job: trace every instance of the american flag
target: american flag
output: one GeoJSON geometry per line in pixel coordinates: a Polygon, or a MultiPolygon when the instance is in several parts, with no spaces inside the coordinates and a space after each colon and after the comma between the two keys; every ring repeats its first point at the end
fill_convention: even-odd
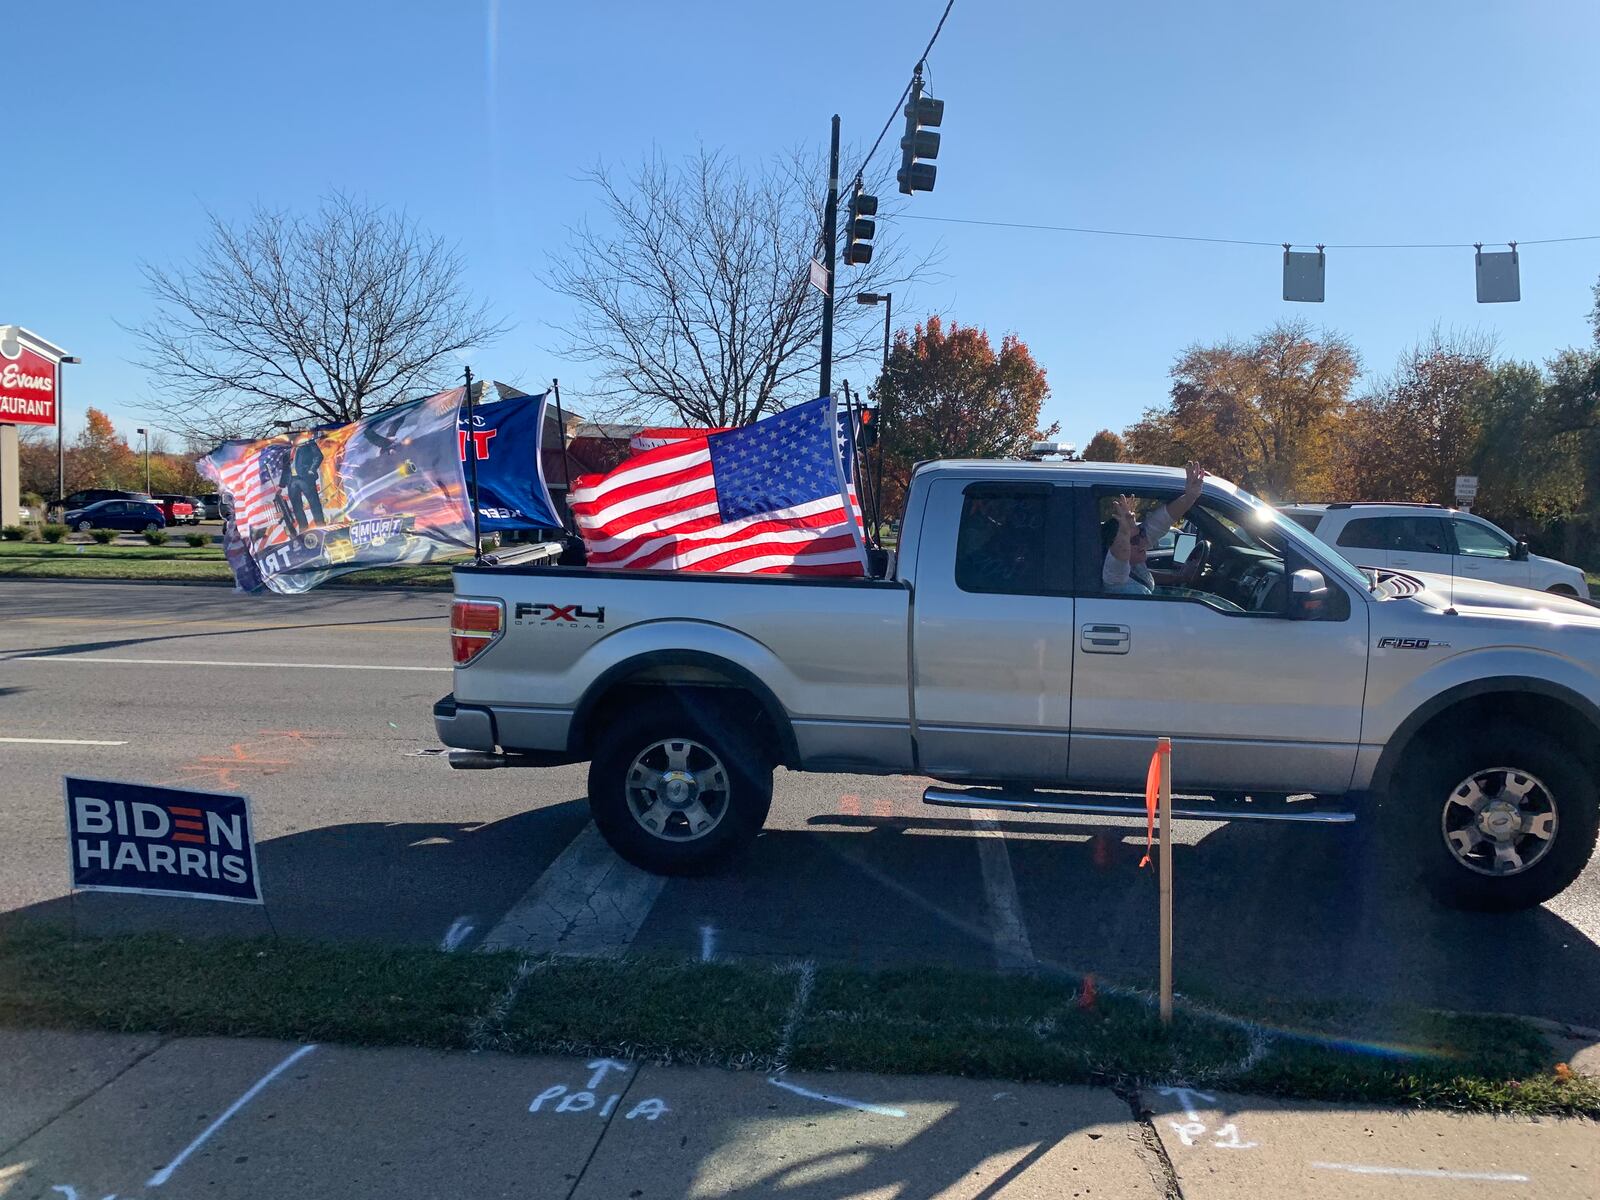
{"type": "Polygon", "coordinates": [[[672,442],[631,459],[607,475],[575,480],[569,504],[586,546],[589,565],[608,568],[862,576],[865,557],[858,518],[847,492],[832,399],[826,396],[738,429],[672,442]]]}
{"type": "Polygon", "coordinates": [[[278,520],[274,507],[280,478],[290,449],[287,443],[270,443],[253,452],[247,451],[236,461],[222,468],[218,479],[220,488],[228,494],[233,508],[233,520],[242,537],[249,543],[253,530],[265,534],[278,520]]]}

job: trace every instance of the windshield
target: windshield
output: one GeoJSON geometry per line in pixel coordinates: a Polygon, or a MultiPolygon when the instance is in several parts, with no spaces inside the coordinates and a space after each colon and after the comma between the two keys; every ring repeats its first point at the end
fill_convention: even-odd
{"type": "Polygon", "coordinates": [[[1370,593],[1376,580],[1345,560],[1295,522],[1250,493],[1219,480],[1220,484],[1251,509],[1253,529],[1249,531],[1255,540],[1268,544],[1269,548],[1281,553],[1292,544],[1314,562],[1327,574],[1339,576],[1348,584],[1370,593]]]}

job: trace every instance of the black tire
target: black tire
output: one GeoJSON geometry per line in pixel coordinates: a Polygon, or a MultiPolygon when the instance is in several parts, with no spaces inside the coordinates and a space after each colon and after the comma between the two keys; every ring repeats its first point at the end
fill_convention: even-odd
{"type": "Polygon", "coordinates": [[[714,870],[745,848],[760,833],[771,804],[773,763],[733,705],[709,704],[688,708],[667,700],[618,719],[600,734],[589,769],[589,796],[592,818],[611,847],[625,860],[645,870],[664,875],[694,875],[714,870]],[[666,761],[666,744],[688,745],[687,771],[696,775],[711,769],[711,761],[722,768],[727,786],[724,793],[708,787],[702,809],[718,818],[707,831],[691,837],[688,818],[669,803],[665,794],[629,785],[636,763],[646,772],[666,761]],[[653,832],[636,813],[636,804],[648,813],[666,812],[663,832],[653,832]]]}
{"type": "Polygon", "coordinates": [[[80,521],[77,527],[80,533],[89,533],[93,527],[92,522],[85,520],[84,521],[80,521]]]}
{"type": "Polygon", "coordinates": [[[143,531],[145,533],[151,533],[159,531],[164,527],[153,522],[145,524],[143,531]]]}
{"type": "Polygon", "coordinates": [[[1575,880],[1593,852],[1600,827],[1600,797],[1592,769],[1575,750],[1529,726],[1509,725],[1452,731],[1449,741],[1437,740],[1410,750],[1384,807],[1386,840],[1399,861],[1417,865],[1421,881],[1436,898],[1452,907],[1478,911],[1513,911],[1536,906],[1560,893],[1575,880]],[[1492,874],[1495,843],[1483,837],[1467,803],[1456,797],[1479,796],[1514,807],[1529,817],[1554,810],[1553,835],[1546,839],[1530,833],[1513,837],[1509,850],[1528,865],[1507,874],[1492,874]],[[1472,849],[1459,854],[1447,839],[1447,828],[1457,833],[1456,845],[1480,838],[1472,849]]]}

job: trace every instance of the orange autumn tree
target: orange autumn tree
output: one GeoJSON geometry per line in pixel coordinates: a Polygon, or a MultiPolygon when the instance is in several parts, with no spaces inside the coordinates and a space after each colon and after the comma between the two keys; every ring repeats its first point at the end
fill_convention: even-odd
{"type": "Polygon", "coordinates": [[[984,330],[951,321],[947,327],[936,315],[910,332],[897,332],[885,372],[872,390],[872,401],[880,407],[883,452],[885,512],[898,513],[915,463],[931,459],[1020,457],[1028,452],[1033,439],[1054,437],[1060,425],[1039,428],[1041,408],[1049,392],[1045,373],[1016,334],[1006,334],[997,350],[984,330]]]}

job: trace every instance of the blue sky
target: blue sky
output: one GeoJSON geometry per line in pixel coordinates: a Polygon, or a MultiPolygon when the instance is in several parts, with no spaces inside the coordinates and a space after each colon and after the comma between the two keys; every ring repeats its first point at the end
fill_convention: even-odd
{"type": "MultiPolygon", "coordinates": [[[[586,371],[556,357],[565,303],[538,282],[543,255],[596,206],[577,173],[597,161],[628,165],[654,148],[675,157],[703,142],[753,161],[773,148],[826,139],[828,116],[841,113],[846,141],[864,145],[877,133],[943,5],[936,0],[538,4],[507,0],[117,4],[56,1],[12,8],[4,19],[11,161],[0,197],[0,322],[21,322],[86,359],[68,378],[69,432],[92,403],[128,426],[160,386],[129,363],[137,349],[119,326],[148,316],[139,262],[171,263],[193,252],[208,208],[234,219],[256,205],[307,208],[333,187],[406,210],[431,230],[459,241],[477,291],[516,328],[474,365],[525,386],[556,376],[579,409],[586,371]]],[[[1592,0],[1099,4],[959,0],[930,61],[933,92],[947,101],[937,190],[910,203],[911,214],[1300,242],[1494,242],[1600,233],[1600,115],[1592,76],[1600,9],[1592,0]]],[[[1471,250],[1330,251],[1327,304],[1283,304],[1278,249],[1091,237],[901,220],[894,225],[911,250],[942,252],[941,276],[896,299],[906,323],[930,311],[1027,340],[1053,385],[1046,413],[1080,444],[1099,426],[1120,427],[1165,396],[1169,363],[1190,342],[1251,334],[1281,318],[1302,316],[1349,334],[1375,374],[1434,324],[1494,333],[1504,354],[1534,358],[1585,340],[1600,241],[1523,247],[1521,304],[1476,305],[1471,250]]]]}

